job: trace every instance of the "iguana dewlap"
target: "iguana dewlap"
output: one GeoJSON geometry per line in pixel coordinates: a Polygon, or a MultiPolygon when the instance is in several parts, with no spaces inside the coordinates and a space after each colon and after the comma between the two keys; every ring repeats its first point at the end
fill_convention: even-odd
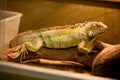
{"type": "Polygon", "coordinates": [[[91,21],[90,22],[80,23],[74,24],[76,25],[71,25],[59,26],[48,28],[45,30],[39,29],[41,30],[33,31],[29,32],[31,33],[24,34],[20,34],[12,40],[11,39],[10,46],[13,47],[19,45],[21,45],[21,49],[18,51],[21,53],[27,53],[28,50],[34,52],[38,51],[41,47],[44,47],[56,49],[62,49],[71,47],[79,45],[78,46],[79,52],[87,54],[86,53],[92,52],[91,51],[93,48],[95,44],[94,43],[95,38],[100,34],[106,31],[107,27],[106,25],[101,22],[91,21]]]}

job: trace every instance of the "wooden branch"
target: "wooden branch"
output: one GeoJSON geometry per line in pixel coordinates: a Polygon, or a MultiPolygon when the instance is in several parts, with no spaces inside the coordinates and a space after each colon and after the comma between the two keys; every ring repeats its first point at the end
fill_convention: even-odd
{"type": "Polygon", "coordinates": [[[92,67],[92,73],[95,75],[103,76],[107,77],[118,78],[120,79],[120,44],[115,45],[109,46],[103,49],[96,57],[93,62],[92,67]]]}
{"type": "Polygon", "coordinates": [[[35,63],[42,64],[55,65],[67,66],[80,67],[85,67],[85,65],[84,64],[72,61],[65,61],[55,60],[41,59],[35,59],[31,60],[27,60],[22,62],[23,63],[29,63],[34,62],[35,63]]]}
{"type": "Polygon", "coordinates": [[[102,49],[113,46],[113,45],[106,43],[105,43],[101,41],[97,41],[96,46],[98,49],[102,49]]]}

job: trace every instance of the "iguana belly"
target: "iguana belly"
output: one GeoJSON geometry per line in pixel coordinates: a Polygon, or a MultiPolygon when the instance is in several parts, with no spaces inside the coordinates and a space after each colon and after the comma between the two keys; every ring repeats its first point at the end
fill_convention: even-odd
{"type": "Polygon", "coordinates": [[[86,39],[87,37],[87,35],[83,32],[78,29],[66,29],[68,30],[64,29],[66,30],[54,30],[43,32],[41,34],[43,41],[43,46],[49,48],[58,48],[56,49],[67,48],[72,47],[78,45],[81,41],[86,39]]]}

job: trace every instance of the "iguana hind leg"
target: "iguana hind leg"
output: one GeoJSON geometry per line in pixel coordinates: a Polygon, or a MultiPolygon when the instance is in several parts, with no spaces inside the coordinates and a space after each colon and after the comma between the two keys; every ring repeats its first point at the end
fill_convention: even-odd
{"type": "Polygon", "coordinates": [[[22,58],[25,58],[25,55],[28,54],[28,51],[35,52],[39,50],[42,46],[43,44],[43,40],[42,42],[41,38],[36,38],[38,39],[34,39],[33,41],[28,42],[24,42],[22,45],[21,49],[19,50],[21,54],[20,63],[22,60],[22,58]]]}
{"type": "Polygon", "coordinates": [[[39,50],[42,46],[43,44],[43,40],[42,42],[41,38],[39,38],[35,39],[35,40],[30,42],[26,42],[24,43],[26,47],[29,51],[35,52],[39,50]]]}

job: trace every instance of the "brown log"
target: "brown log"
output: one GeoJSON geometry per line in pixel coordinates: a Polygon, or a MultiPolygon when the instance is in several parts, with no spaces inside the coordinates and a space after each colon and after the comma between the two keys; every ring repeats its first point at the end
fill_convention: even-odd
{"type": "Polygon", "coordinates": [[[54,60],[42,59],[35,59],[31,60],[24,61],[21,63],[30,63],[28,62],[32,63],[30,62],[42,64],[55,65],[67,66],[80,67],[85,67],[85,65],[74,61],[64,61],[60,60],[62,61],[58,60],[54,60]]]}
{"type": "Polygon", "coordinates": [[[103,45],[107,47],[103,47],[105,48],[96,56],[96,57],[93,62],[92,67],[92,72],[94,75],[103,76],[107,77],[116,78],[120,79],[120,44],[114,45],[108,45],[106,46],[106,44],[104,45],[102,42],[101,44],[103,45]]]}
{"type": "MultiPolygon", "coordinates": [[[[77,62],[81,64],[83,64],[88,67],[92,67],[91,66],[95,56],[98,54],[96,53],[90,53],[89,56],[83,55],[85,54],[80,54],[77,49],[77,47],[74,47],[66,49],[62,49],[58,50],[54,49],[43,48],[45,47],[41,48],[39,51],[35,52],[37,53],[29,52],[29,54],[24,57],[26,58],[21,59],[24,61],[38,59],[46,59],[48,62],[49,65],[49,63],[53,64],[52,63],[48,61],[52,60],[55,60],[56,62],[59,61],[72,61],[77,62]]],[[[15,48],[12,48],[5,52],[5,55],[4,60],[7,61],[18,62],[19,64],[20,60],[20,56],[18,52],[15,52],[17,47],[13,47],[15,48]]],[[[58,64],[59,66],[59,63],[55,63],[58,64]]],[[[65,64],[64,62],[63,65],[65,64]]],[[[47,65],[47,62],[46,63],[47,65]]]]}
{"type": "MultiPolygon", "coordinates": [[[[96,46],[95,50],[99,51],[96,53],[89,53],[89,56],[83,55],[85,54],[80,54],[77,49],[77,47],[73,47],[71,48],[58,50],[45,48],[44,47],[40,49],[40,50],[35,53],[29,52],[29,54],[24,58],[23,59],[24,62],[23,63],[31,62],[35,62],[35,63],[37,62],[39,64],[45,64],[56,65],[73,66],[78,66],[80,67],[87,66],[91,67],[92,65],[92,73],[95,75],[110,77],[116,78],[120,78],[120,44],[115,45],[111,45],[100,41],[98,41],[96,45],[96,46]]],[[[17,47],[12,48],[7,51],[6,51],[4,59],[6,61],[18,62],[19,64],[20,58],[20,54],[15,52],[19,49],[19,46],[17,47]]]]}
{"type": "Polygon", "coordinates": [[[105,48],[113,46],[113,45],[106,43],[105,43],[101,41],[97,41],[96,43],[96,47],[101,50],[105,49],[105,48]]]}

